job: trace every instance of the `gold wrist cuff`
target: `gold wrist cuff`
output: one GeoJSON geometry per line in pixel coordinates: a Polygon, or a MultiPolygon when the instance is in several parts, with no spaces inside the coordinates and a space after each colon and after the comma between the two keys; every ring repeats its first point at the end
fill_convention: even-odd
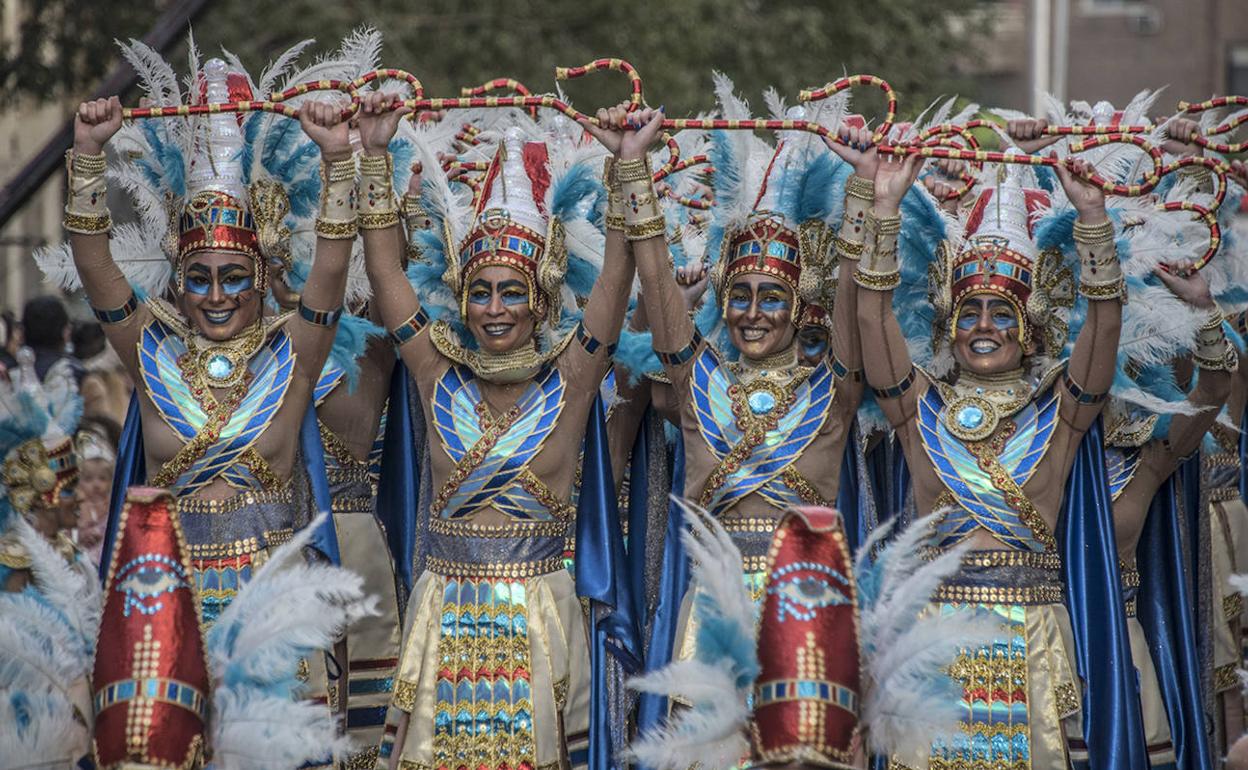
{"type": "Polygon", "coordinates": [[[626,230],[626,219],[623,214],[614,212],[609,209],[604,218],[605,227],[609,230],[622,231],[626,230]]]}
{"type": "Polygon", "coordinates": [[[100,214],[80,214],[65,210],[63,217],[63,226],[65,230],[74,233],[90,235],[105,233],[111,230],[111,218],[108,213],[100,214]]]}
{"type": "Polygon", "coordinates": [[[376,156],[363,154],[359,158],[359,170],[361,175],[376,176],[384,178],[388,181],[391,180],[393,171],[393,163],[391,155],[388,152],[383,155],[376,156]]]}
{"type": "Polygon", "coordinates": [[[863,178],[856,175],[851,175],[846,184],[846,188],[845,192],[848,197],[868,202],[874,202],[874,184],[873,180],[863,178]]]}
{"type": "Polygon", "coordinates": [[[359,229],[368,230],[377,230],[386,229],[398,225],[400,220],[397,211],[391,210],[387,211],[381,211],[363,212],[359,213],[357,217],[359,229]]]}
{"type": "Polygon", "coordinates": [[[1098,301],[1105,300],[1119,300],[1125,303],[1127,299],[1127,293],[1125,279],[1120,276],[1115,280],[1093,283],[1081,281],[1079,285],[1079,293],[1090,300],[1098,301]]]}
{"type": "Polygon", "coordinates": [[[1225,317],[1220,307],[1215,302],[1214,307],[1209,310],[1207,319],[1200,329],[1201,332],[1218,331],[1224,337],[1222,330],[1222,325],[1225,319],[1225,317]]]}
{"type": "Polygon", "coordinates": [[[318,217],[315,223],[315,231],[318,237],[333,240],[342,240],[355,238],[358,232],[357,219],[345,220],[334,220],[318,217]]]}
{"type": "Polygon", "coordinates": [[[1102,243],[1113,241],[1115,233],[1112,221],[1107,221],[1093,225],[1088,225],[1076,220],[1073,227],[1073,237],[1076,242],[1085,245],[1098,245],[1102,243]]]}
{"type": "Polygon", "coordinates": [[[875,234],[877,238],[899,234],[901,227],[901,215],[893,215],[882,217],[878,217],[872,212],[868,212],[867,217],[867,226],[869,230],[875,234]]]}
{"type": "Polygon", "coordinates": [[[836,252],[842,259],[857,260],[861,258],[865,248],[865,242],[849,241],[838,236],[834,240],[834,244],[836,252]]]}
{"type": "Polygon", "coordinates": [[[602,179],[604,186],[608,191],[618,193],[620,189],[620,181],[618,175],[617,163],[613,156],[608,155],[604,160],[603,176],[602,179]]]}
{"type": "Polygon", "coordinates": [[[648,157],[634,159],[624,160],[616,160],[615,165],[616,176],[621,184],[632,182],[647,181],[653,180],[648,157]]]}
{"type": "Polygon", "coordinates": [[[883,271],[867,270],[860,267],[854,273],[854,282],[859,286],[866,289],[876,291],[890,291],[896,288],[901,282],[899,270],[883,271]]]}
{"type": "Polygon", "coordinates": [[[666,219],[661,214],[652,218],[631,222],[626,222],[624,230],[626,238],[631,241],[639,241],[663,235],[666,229],[666,219]]]}
{"type": "Polygon", "coordinates": [[[355,180],[356,169],[354,157],[330,162],[322,161],[321,170],[323,177],[323,181],[330,183],[342,182],[355,180]]]}
{"type": "Polygon", "coordinates": [[[91,176],[104,174],[107,168],[106,155],[102,153],[92,155],[74,152],[71,148],[67,153],[70,160],[70,170],[77,175],[91,176]]]}

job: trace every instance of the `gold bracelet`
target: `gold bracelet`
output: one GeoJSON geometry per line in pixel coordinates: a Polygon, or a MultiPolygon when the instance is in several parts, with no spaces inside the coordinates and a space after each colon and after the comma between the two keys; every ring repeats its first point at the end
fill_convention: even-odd
{"type": "Polygon", "coordinates": [[[358,213],[357,217],[359,229],[368,230],[380,230],[389,228],[398,225],[400,220],[397,211],[391,210],[389,211],[367,212],[358,213]]]}
{"type": "Polygon", "coordinates": [[[364,154],[359,157],[359,170],[362,175],[368,175],[382,177],[388,180],[391,179],[393,171],[392,159],[390,153],[386,152],[385,154],[376,156],[364,154]]]}
{"type": "Polygon", "coordinates": [[[900,233],[901,225],[901,215],[893,215],[882,217],[876,216],[873,212],[869,212],[867,217],[868,227],[873,230],[877,237],[884,236],[896,235],[900,233]]]}
{"type": "Polygon", "coordinates": [[[626,220],[623,214],[613,212],[609,209],[604,218],[605,227],[609,230],[622,231],[626,230],[626,220]]]}
{"type": "Polygon", "coordinates": [[[645,240],[664,234],[666,227],[666,221],[664,216],[660,215],[635,222],[625,224],[625,235],[628,240],[633,241],[645,240]]]}
{"type": "Polygon", "coordinates": [[[315,231],[318,237],[333,240],[343,240],[356,238],[358,231],[357,219],[343,221],[326,219],[318,216],[315,223],[315,231]]]}
{"type": "Polygon", "coordinates": [[[65,210],[63,217],[63,226],[65,230],[74,233],[89,235],[105,233],[111,230],[111,216],[107,213],[98,215],[94,214],[78,214],[65,210]]]}
{"type": "Polygon", "coordinates": [[[326,181],[330,183],[349,181],[355,181],[356,170],[354,158],[346,158],[335,161],[322,161],[322,172],[326,181]]]}
{"type": "Polygon", "coordinates": [[[1090,283],[1081,281],[1079,285],[1079,293],[1090,300],[1121,300],[1125,303],[1127,296],[1125,278],[1120,277],[1116,279],[1101,283],[1090,283]]]}
{"type": "Polygon", "coordinates": [[[1073,236],[1075,241],[1084,245],[1097,245],[1114,240],[1114,227],[1112,221],[1107,221],[1093,225],[1088,225],[1076,220],[1073,227],[1073,236]]]}
{"type": "Polygon", "coordinates": [[[605,188],[610,192],[618,192],[620,188],[620,181],[618,177],[617,165],[614,157],[609,155],[604,158],[604,164],[602,181],[605,188]]]}
{"type": "Polygon", "coordinates": [[[851,175],[847,181],[845,191],[847,196],[868,202],[874,202],[874,184],[873,180],[860,177],[856,175],[851,175]]]}
{"type": "Polygon", "coordinates": [[[636,159],[620,160],[615,161],[615,168],[618,181],[622,184],[630,182],[652,181],[652,173],[650,169],[648,156],[636,159]]]}
{"type": "Polygon", "coordinates": [[[866,289],[876,291],[890,291],[898,287],[901,281],[899,270],[884,272],[865,270],[860,267],[854,273],[854,282],[859,286],[866,289]]]}
{"type": "Polygon", "coordinates": [[[103,152],[96,154],[83,154],[69,150],[71,170],[76,174],[91,175],[100,175],[105,173],[107,166],[106,156],[103,152]]]}
{"type": "Polygon", "coordinates": [[[1220,307],[1215,301],[1213,308],[1208,311],[1208,318],[1204,324],[1200,327],[1200,331],[1204,331],[1221,330],[1225,317],[1220,307]]]}
{"type": "Polygon", "coordinates": [[[1224,339],[1222,349],[1220,353],[1215,352],[1211,355],[1205,356],[1198,353],[1193,353],[1193,361],[1199,368],[1210,371],[1220,371],[1235,372],[1238,368],[1238,356],[1229,341],[1224,339]]]}
{"type": "Polygon", "coordinates": [[[845,259],[857,260],[861,257],[865,249],[865,242],[860,242],[850,241],[837,236],[834,240],[835,249],[839,256],[845,259]]]}

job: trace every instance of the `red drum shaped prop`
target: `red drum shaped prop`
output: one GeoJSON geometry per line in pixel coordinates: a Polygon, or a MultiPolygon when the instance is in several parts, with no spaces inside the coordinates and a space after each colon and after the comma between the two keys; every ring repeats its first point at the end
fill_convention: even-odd
{"type": "Polygon", "coordinates": [[[852,767],[851,743],[858,725],[861,689],[858,619],[852,563],[839,513],[831,508],[799,508],[785,515],[773,537],[758,639],[758,654],[761,671],[755,686],[752,735],[754,763],[805,762],[833,768],[852,767]]]}
{"type": "Polygon", "coordinates": [[[209,679],[199,615],[184,538],[172,496],[166,490],[138,487],[128,490],[105,587],[103,616],[94,670],[95,744],[96,764],[102,770],[138,765],[165,768],[186,768],[199,763],[203,748],[209,679]]]}

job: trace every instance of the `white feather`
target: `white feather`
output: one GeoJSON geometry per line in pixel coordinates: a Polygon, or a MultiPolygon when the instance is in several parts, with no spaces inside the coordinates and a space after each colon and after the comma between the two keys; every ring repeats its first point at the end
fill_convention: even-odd
{"type": "Polygon", "coordinates": [[[3,686],[0,690],[0,724],[5,726],[0,732],[0,770],[32,770],[36,768],[75,768],[78,760],[90,751],[90,737],[85,726],[78,720],[68,699],[59,693],[46,691],[31,692],[3,686]],[[22,723],[27,724],[26,728],[17,728],[22,723]]]}
{"type": "Polygon", "coordinates": [[[142,41],[131,39],[128,45],[117,41],[124,58],[135,72],[145,96],[155,105],[175,105],[181,102],[181,91],[178,85],[177,77],[171,65],[155,50],[142,41]]]}
{"type": "Polygon", "coordinates": [[[20,541],[30,557],[32,563],[31,570],[37,588],[49,605],[63,615],[78,638],[76,649],[82,674],[86,675],[93,662],[94,647],[99,631],[102,609],[102,599],[99,585],[89,573],[72,568],[47,540],[22,520],[14,523],[20,541]]]}
{"type": "Polygon", "coordinates": [[[935,518],[930,516],[917,520],[882,548],[872,567],[870,554],[888,533],[886,528],[879,528],[860,548],[856,557],[857,578],[861,582],[869,571],[879,571],[876,601],[860,607],[860,639],[864,654],[863,670],[865,685],[862,718],[867,727],[869,750],[882,754],[923,752],[934,736],[953,735],[963,714],[957,699],[949,697],[953,683],[945,672],[961,648],[987,644],[999,630],[999,623],[991,617],[970,611],[949,617],[927,612],[933,593],[945,579],[957,572],[969,544],[946,550],[930,561],[923,554],[935,518]]]}
{"type": "Polygon", "coordinates": [[[662,770],[683,770],[695,766],[710,770],[725,770],[736,765],[749,749],[744,730],[750,715],[742,695],[735,686],[733,674],[725,668],[696,661],[683,661],[657,672],[631,680],[629,686],[641,691],[663,694],[687,694],[696,707],[679,710],[662,726],[636,738],[622,755],[626,759],[662,770]],[[697,693],[697,700],[692,700],[692,693],[697,693]]]}

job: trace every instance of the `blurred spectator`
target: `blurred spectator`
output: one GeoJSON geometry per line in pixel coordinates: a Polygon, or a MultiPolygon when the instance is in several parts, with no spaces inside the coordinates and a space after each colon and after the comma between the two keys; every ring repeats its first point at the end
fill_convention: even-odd
{"type": "MultiPolygon", "coordinates": [[[[51,366],[61,359],[68,359],[80,386],[85,373],[79,361],[67,351],[70,339],[71,328],[67,311],[63,302],[56,296],[41,296],[31,300],[24,306],[21,324],[25,344],[35,352],[35,370],[41,382],[51,366]]],[[[7,350],[0,354],[0,363],[10,369],[16,367],[16,359],[7,350]]]]}
{"type": "Polygon", "coordinates": [[[77,545],[97,566],[100,560],[107,521],[117,443],[121,429],[117,423],[105,417],[85,417],[75,438],[79,468],[79,479],[77,489],[78,514],[77,519],[77,545]]]}
{"type": "Polygon", "coordinates": [[[101,325],[92,321],[75,324],[71,337],[74,354],[82,363],[85,373],[80,385],[80,390],[84,403],[84,416],[104,416],[119,424],[124,421],[132,389],[132,384],[119,358],[107,343],[101,325]]]}

